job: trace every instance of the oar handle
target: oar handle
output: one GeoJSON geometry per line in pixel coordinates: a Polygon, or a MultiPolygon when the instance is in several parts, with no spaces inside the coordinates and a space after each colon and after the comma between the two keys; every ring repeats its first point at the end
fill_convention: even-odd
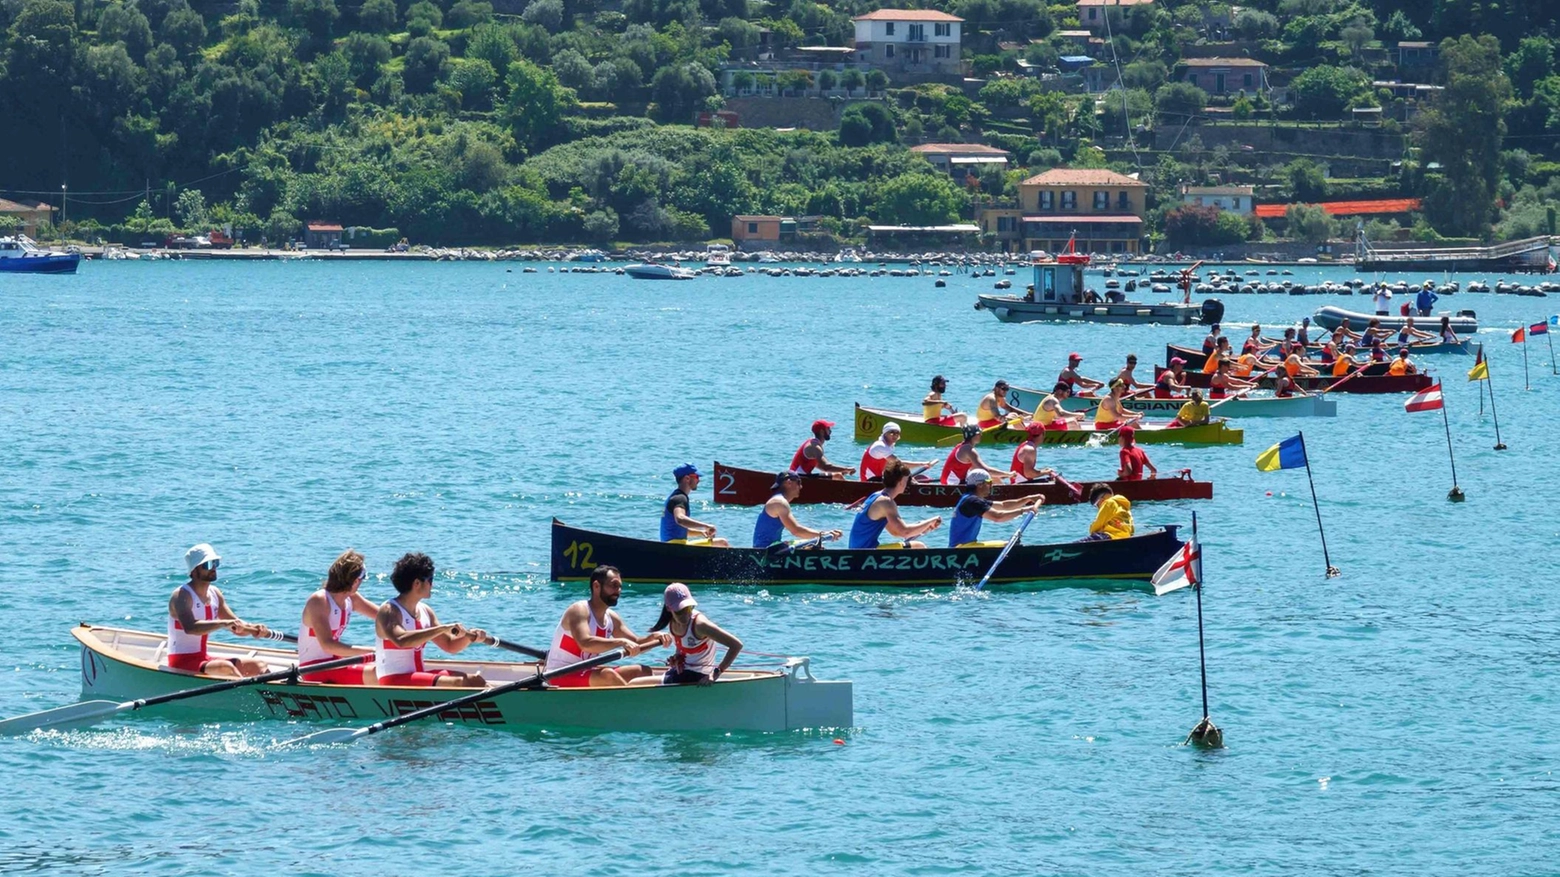
{"type": "Polygon", "coordinates": [[[543,683],[557,677],[595,668],[626,656],[626,650],[620,648],[547,672],[539,672],[523,679],[490,688],[375,723],[361,730],[363,735],[370,735],[428,717],[527,687],[543,683]]]}
{"type": "Polygon", "coordinates": [[[517,653],[541,660],[545,660],[548,654],[546,651],[494,637],[491,645],[498,648],[517,653]]]}
{"type": "Polygon", "coordinates": [[[258,684],[295,679],[302,672],[312,673],[345,667],[365,661],[371,655],[357,655],[308,665],[304,668],[294,664],[285,670],[217,683],[196,688],[131,701],[131,708],[136,709],[258,684]]]}

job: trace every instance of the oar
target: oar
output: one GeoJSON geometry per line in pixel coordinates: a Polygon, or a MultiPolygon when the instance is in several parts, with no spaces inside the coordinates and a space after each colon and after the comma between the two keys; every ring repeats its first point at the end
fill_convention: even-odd
{"type": "Polygon", "coordinates": [[[329,744],[351,742],[382,731],[521,689],[543,683],[557,677],[591,669],[619,659],[626,655],[626,650],[620,648],[550,671],[536,673],[522,679],[477,691],[473,693],[356,729],[342,728],[328,729],[285,741],[280,745],[311,744],[329,744]]]}
{"type": "Polygon", "coordinates": [[[976,591],[982,590],[1002,562],[1016,545],[1025,530],[1038,514],[1039,507],[1037,506],[1028,513],[1007,544],[995,559],[981,580],[975,586],[976,591]]]}
{"type": "MultiPolygon", "coordinates": [[[[145,707],[276,681],[295,681],[300,672],[300,666],[294,665],[285,670],[212,684],[176,692],[123,702],[101,700],[87,701],[24,715],[0,721],[0,734],[21,734],[35,729],[62,724],[77,724],[101,720],[119,713],[137,710],[145,707]]],[[[303,671],[311,673],[348,666],[372,657],[367,654],[308,665],[303,671]]]]}
{"type": "Polygon", "coordinates": [[[771,556],[784,556],[799,550],[808,550],[816,548],[829,541],[833,541],[836,537],[831,533],[826,532],[815,538],[801,542],[791,543],[777,543],[768,549],[771,556]]]}
{"type": "Polygon", "coordinates": [[[1359,367],[1349,374],[1329,386],[1322,389],[1320,393],[1325,394],[1334,390],[1348,381],[1361,374],[1374,363],[1367,362],[1359,367]]]}
{"type": "Polygon", "coordinates": [[[525,655],[541,660],[545,660],[548,654],[546,651],[515,643],[495,637],[491,645],[498,648],[525,655]]]}
{"type": "Polygon", "coordinates": [[[1213,410],[1226,403],[1240,398],[1251,392],[1252,388],[1242,388],[1234,393],[1230,394],[1214,403],[1209,408],[1210,413],[1213,410]]]}

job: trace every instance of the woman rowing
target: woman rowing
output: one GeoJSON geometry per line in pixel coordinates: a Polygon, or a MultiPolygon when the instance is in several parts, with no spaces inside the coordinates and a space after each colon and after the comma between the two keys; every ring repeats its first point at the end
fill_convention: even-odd
{"type": "Polygon", "coordinates": [[[944,400],[942,395],[947,389],[947,379],[939,374],[932,379],[931,390],[923,400],[923,422],[941,426],[965,426],[967,418],[965,414],[958,412],[952,404],[944,400]]]}
{"type": "Polygon", "coordinates": [[[1320,375],[1316,369],[1307,364],[1299,352],[1290,352],[1283,362],[1284,370],[1290,378],[1295,379],[1302,377],[1316,377],[1320,375]]]}
{"type": "Polygon", "coordinates": [[[883,489],[869,495],[853,521],[848,546],[852,550],[865,550],[902,547],[924,549],[926,544],[914,540],[942,526],[941,516],[936,516],[908,525],[901,519],[895,498],[903,492],[909,480],[910,468],[897,459],[886,467],[883,477],[883,489]],[[879,546],[879,539],[885,530],[904,543],[879,546]]]}
{"type": "Polygon", "coordinates": [[[803,489],[801,476],[789,471],[778,473],[771,490],[771,496],[760,510],[755,522],[752,544],[754,548],[769,548],[783,541],[786,530],[802,540],[812,540],[827,536],[837,540],[842,534],[840,530],[823,531],[805,527],[794,519],[791,503],[795,501],[803,489]]]}
{"type": "MultiPolygon", "coordinates": [[[[348,549],[334,561],[321,588],[312,593],[303,607],[298,646],[299,667],[345,657],[373,654],[373,649],[348,645],[340,640],[354,613],[375,619],[379,608],[360,594],[359,589],[365,578],[365,559],[361,553],[348,549]]],[[[357,685],[376,685],[372,663],[367,663],[301,675],[305,682],[357,685]]]]}
{"type": "Polygon", "coordinates": [[[1450,322],[1450,317],[1443,315],[1440,319],[1440,341],[1444,344],[1460,344],[1461,340],[1452,328],[1450,322]]]}
{"type": "Polygon", "coordinates": [[[669,667],[661,680],[664,685],[693,684],[703,686],[711,685],[727,671],[743,648],[741,640],[725,631],[695,609],[697,605],[687,585],[673,582],[665,589],[660,617],[651,629],[651,634],[666,628],[677,652],[668,660],[669,667]],[[726,652],[718,664],[715,657],[715,645],[725,646],[726,652]]]}
{"type": "Polygon", "coordinates": [[[1213,323],[1210,327],[1209,333],[1205,338],[1202,345],[1203,353],[1205,357],[1214,353],[1218,348],[1220,339],[1221,327],[1219,323],[1213,323]]]}
{"type": "Polygon", "coordinates": [[[1102,400],[1096,410],[1094,428],[1098,430],[1111,430],[1123,425],[1133,423],[1143,418],[1141,413],[1128,413],[1124,407],[1123,400],[1126,385],[1119,378],[1111,382],[1109,396],[1102,400]]]}
{"type": "Polygon", "coordinates": [[[980,457],[975,447],[980,441],[983,431],[977,426],[966,426],[963,430],[963,440],[951,450],[944,463],[940,483],[945,484],[962,484],[966,476],[973,467],[990,471],[994,469],[980,457]]]}

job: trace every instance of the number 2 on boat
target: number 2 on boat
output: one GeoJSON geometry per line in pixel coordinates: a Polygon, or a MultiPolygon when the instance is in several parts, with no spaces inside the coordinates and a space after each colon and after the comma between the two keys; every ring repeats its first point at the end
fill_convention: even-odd
{"type": "Polygon", "coordinates": [[[569,560],[571,569],[593,569],[596,565],[593,561],[593,545],[588,542],[572,542],[562,552],[569,560]]]}
{"type": "Polygon", "coordinates": [[[731,496],[736,494],[734,487],[735,478],[730,472],[720,472],[718,475],[719,484],[716,492],[721,495],[731,496]]]}

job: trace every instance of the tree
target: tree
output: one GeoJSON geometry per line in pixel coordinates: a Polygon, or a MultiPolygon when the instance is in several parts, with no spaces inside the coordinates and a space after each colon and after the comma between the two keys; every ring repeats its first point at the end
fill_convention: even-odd
{"type": "Polygon", "coordinates": [[[713,76],[704,65],[690,62],[663,67],[656,72],[651,82],[651,92],[663,121],[689,122],[693,112],[703,105],[705,98],[716,93],[716,84],[713,76]]]}
{"type": "Polygon", "coordinates": [[[1313,244],[1323,244],[1337,236],[1336,222],[1320,206],[1314,205],[1291,204],[1286,209],[1285,215],[1287,228],[1287,233],[1290,238],[1313,244]]]}
{"type": "Polygon", "coordinates": [[[208,214],[206,202],[200,189],[184,189],[175,202],[174,211],[185,228],[194,231],[204,230],[208,223],[208,214]]]}
{"type": "Polygon", "coordinates": [[[323,51],[330,45],[335,23],[340,14],[333,0],[287,0],[288,19],[296,26],[306,31],[310,36],[310,43],[318,51],[323,51]]]}
{"type": "Polygon", "coordinates": [[[1421,31],[1408,17],[1402,9],[1395,9],[1383,27],[1382,34],[1384,39],[1393,43],[1401,41],[1412,41],[1421,39],[1423,35],[1421,31]]]}
{"type": "Polygon", "coordinates": [[[496,71],[507,71],[509,64],[518,58],[518,53],[514,42],[502,26],[489,23],[473,28],[466,45],[465,58],[486,61],[496,71]]]}
{"type": "Polygon", "coordinates": [[[1370,79],[1359,69],[1322,64],[1306,69],[1293,80],[1291,90],[1295,97],[1297,111],[1311,118],[1337,118],[1354,99],[1369,92],[1370,79]]]}
{"type": "Polygon", "coordinates": [[[1122,71],[1122,82],[1126,87],[1153,91],[1165,83],[1168,77],[1168,69],[1163,62],[1156,60],[1143,60],[1128,64],[1122,71]]]}
{"type": "Polygon", "coordinates": [[[1289,185],[1291,197],[1299,201],[1315,202],[1324,199],[1326,186],[1325,177],[1320,166],[1310,159],[1300,158],[1290,162],[1284,169],[1284,178],[1289,185]]]}
{"type": "Polygon", "coordinates": [[[99,17],[97,25],[98,38],[105,42],[122,42],[132,58],[138,61],[144,60],[146,53],[153,47],[153,37],[148,19],[135,6],[125,3],[114,3],[105,7],[99,17]]]}
{"type": "Polygon", "coordinates": [[[1515,51],[1506,56],[1504,65],[1507,75],[1516,94],[1525,98],[1532,96],[1537,83],[1554,73],[1554,64],[1556,45],[1546,37],[1534,36],[1522,39],[1515,51]]]}
{"type": "Polygon", "coordinates": [[[486,110],[492,106],[493,90],[497,83],[497,74],[493,67],[484,60],[469,58],[455,60],[448,80],[450,87],[461,93],[462,99],[461,105],[463,109],[486,110]]]}
{"type": "Polygon", "coordinates": [[[1161,86],[1154,94],[1155,111],[1162,117],[1169,117],[1176,121],[1182,121],[1189,117],[1198,115],[1207,107],[1208,94],[1197,86],[1183,82],[1173,82],[1161,86]]]}
{"type": "Polygon", "coordinates": [[[543,144],[555,134],[565,109],[574,104],[573,94],[559,84],[553,73],[528,61],[515,61],[509,67],[506,78],[508,94],[504,115],[517,145],[528,150],[543,144]]]}
{"type": "Polygon", "coordinates": [[[561,29],[564,19],[564,8],[562,0],[531,0],[522,13],[522,20],[529,24],[541,27],[549,33],[556,33],[561,29]]]}
{"type": "Polygon", "coordinates": [[[459,0],[450,9],[447,19],[451,27],[460,28],[469,28],[478,24],[490,22],[493,17],[493,8],[491,3],[484,0],[459,0]]]}
{"type": "Polygon", "coordinates": [[[449,45],[440,40],[424,36],[415,38],[408,44],[402,74],[406,87],[412,94],[431,91],[435,82],[444,77],[448,70],[450,54],[449,45]]]}
{"type": "Polygon", "coordinates": [[[1442,91],[1416,119],[1416,135],[1427,161],[1440,162],[1443,172],[1426,199],[1426,215],[1437,230],[1449,234],[1483,234],[1493,218],[1495,196],[1501,169],[1500,155],[1505,129],[1501,106],[1512,97],[1511,85],[1502,67],[1499,44],[1493,36],[1464,36],[1443,41],[1440,48],[1442,91]]]}
{"type": "Polygon", "coordinates": [[[850,92],[852,92],[865,86],[866,78],[860,69],[852,67],[845,70],[841,73],[840,80],[841,87],[850,92]]]}
{"type": "Polygon", "coordinates": [[[619,216],[612,208],[608,207],[591,213],[584,218],[584,231],[593,242],[607,243],[615,239],[619,231],[619,216]]]}
{"type": "Polygon", "coordinates": [[[180,57],[191,57],[203,47],[207,33],[202,15],[185,6],[168,13],[159,30],[160,39],[176,49],[180,57]]]}
{"type": "Polygon", "coordinates": [[[27,0],[9,27],[9,46],[4,67],[10,74],[11,87],[22,93],[30,92],[29,100],[61,100],[56,96],[68,86],[76,33],[73,5],[59,0],[27,0]]]}
{"type": "Polygon", "coordinates": [[[887,87],[889,80],[886,73],[879,69],[873,68],[866,75],[866,84],[869,90],[873,92],[880,92],[887,87]]]}
{"type": "Polygon", "coordinates": [[[419,2],[410,5],[406,11],[407,30],[414,37],[425,37],[443,25],[443,13],[439,7],[428,0],[419,0],[419,2]]]}
{"type": "Polygon", "coordinates": [[[343,41],[342,49],[349,63],[349,69],[355,83],[365,85],[372,83],[378,76],[382,66],[390,61],[393,53],[389,42],[384,37],[361,32],[353,32],[343,41]]]}
{"type": "Polygon", "coordinates": [[[1279,32],[1279,21],[1273,14],[1255,9],[1246,8],[1241,10],[1234,18],[1233,29],[1238,36],[1246,40],[1261,40],[1274,38],[1279,32]]]}
{"type": "Polygon", "coordinates": [[[398,19],[396,0],[365,0],[358,13],[358,24],[360,29],[375,33],[387,33],[394,32],[398,19]]]}
{"type": "Polygon", "coordinates": [[[839,132],[840,144],[847,146],[863,146],[879,142],[893,142],[897,139],[893,115],[882,102],[870,102],[853,104],[845,110],[841,117],[839,132]]]}
{"type": "Polygon", "coordinates": [[[585,56],[573,48],[569,48],[556,53],[553,57],[552,68],[559,82],[565,86],[579,90],[589,88],[592,84],[595,70],[585,56]]]}
{"type": "Polygon", "coordinates": [[[838,80],[836,75],[832,70],[824,69],[818,72],[817,81],[817,85],[820,91],[831,91],[835,89],[838,80]]]}
{"type": "Polygon", "coordinates": [[[927,226],[944,224],[955,220],[964,201],[964,194],[946,174],[928,172],[924,173],[908,173],[888,180],[879,187],[875,208],[876,218],[883,222],[893,224],[927,226]]]}
{"type": "Polygon", "coordinates": [[[1168,211],[1164,218],[1166,242],[1173,247],[1239,244],[1249,236],[1249,225],[1242,216],[1212,206],[1180,205],[1168,211]]]}

